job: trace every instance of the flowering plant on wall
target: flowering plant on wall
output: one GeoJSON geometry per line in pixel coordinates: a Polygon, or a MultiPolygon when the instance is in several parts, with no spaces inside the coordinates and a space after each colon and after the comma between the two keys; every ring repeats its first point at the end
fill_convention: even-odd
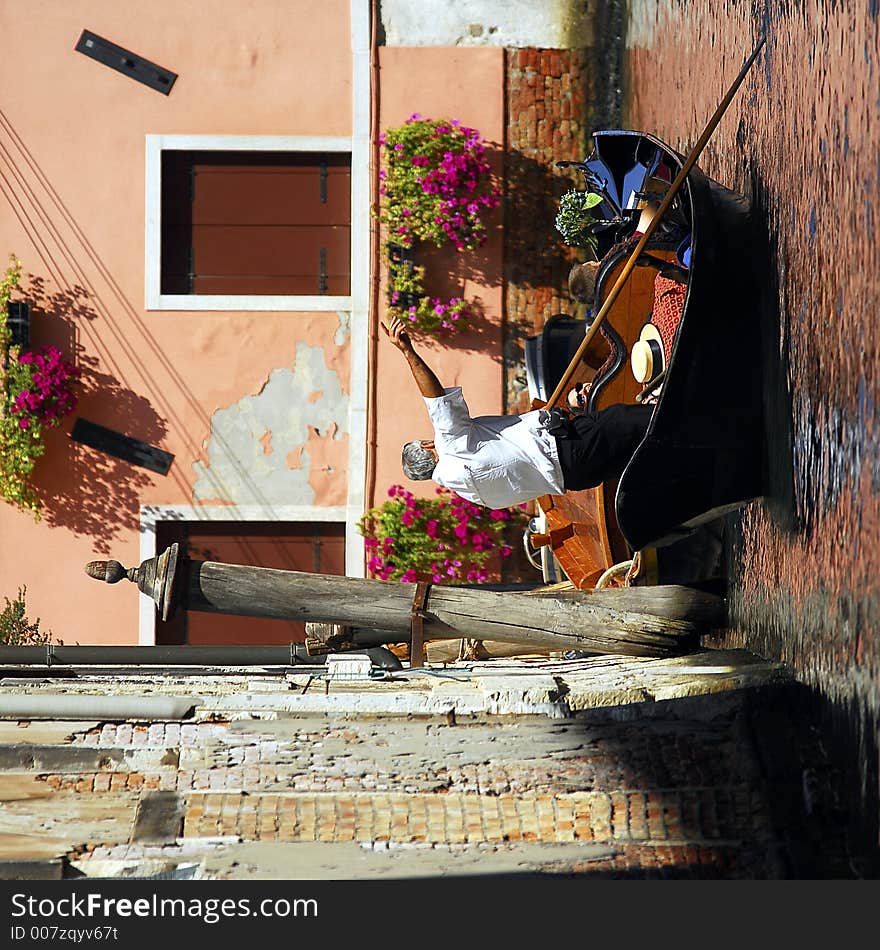
{"type": "Polygon", "coordinates": [[[6,320],[8,300],[20,280],[21,266],[14,256],[4,276],[0,281],[0,355],[3,359],[2,396],[0,403],[0,496],[21,509],[31,511],[38,519],[40,515],[40,502],[29,481],[36,461],[45,453],[44,436],[46,428],[57,427],[62,419],[74,411],[77,404],[75,388],[79,378],[79,370],[65,358],[56,346],[47,346],[36,352],[30,350],[21,352],[19,347],[11,345],[12,335],[6,320]]]}
{"type": "Polygon", "coordinates": [[[424,291],[425,268],[409,260],[389,266],[389,317],[396,314],[409,321],[420,330],[436,334],[451,333],[465,328],[472,315],[471,308],[463,298],[453,297],[447,300],[427,295],[424,291]]]}
{"type": "Polygon", "coordinates": [[[388,491],[388,498],[382,506],[371,509],[361,519],[358,526],[368,552],[368,568],[375,578],[411,583],[425,581],[436,583],[480,583],[489,580],[488,559],[496,552],[502,559],[511,555],[511,549],[504,544],[503,535],[506,526],[525,517],[519,508],[490,510],[473,504],[445,488],[437,488],[437,499],[417,499],[400,485],[393,485],[388,491]]]}
{"type": "Polygon", "coordinates": [[[457,120],[425,120],[415,113],[401,126],[389,129],[379,139],[385,149],[386,169],[380,170],[382,203],[381,220],[387,227],[394,240],[406,247],[411,247],[414,239],[429,241],[439,247],[451,240],[459,251],[471,250],[485,243],[486,232],[482,217],[485,211],[498,205],[501,191],[491,183],[491,168],[485,158],[485,147],[478,131],[465,127],[457,120]]]}
{"type": "MultiPolygon", "coordinates": [[[[421,241],[440,247],[452,243],[462,253],[482,246],[488,238],[483,216],[498,205],[501,191],[493,182],[490,166],[485,157],[485,146],[478,131],[464,126],[458,120],[421,118],[416,112],[401,126],[388,129],[379,139],[384,148],[385,166],[380,172],[381,220],[392,243],[402,249],[412,249],[421,241]]],[[[410,321],[416,329],[434,333],[451,333],[464,327],[471,315],[467,304],[458,297],[448,301],[426,295],[423,288],[424,268],[416,267],[412,259],[386,259],[389,271],[389,305],[392,313],[410,321]]]]}

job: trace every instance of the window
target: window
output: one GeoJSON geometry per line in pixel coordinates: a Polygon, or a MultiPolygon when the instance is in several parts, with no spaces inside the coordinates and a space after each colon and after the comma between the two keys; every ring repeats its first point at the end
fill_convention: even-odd
{"type": "Polygon", "coordinates": [[[268,137],[147,136],[147,308],[182,310],[339,310],[351,307],[352,231],[352,175],[351,140],[268,137]]]}
{"type": "MultiPolygon", "coordinates": [[[[180,543],[182,554],[192,559],[293,571],[341,576],[345,574],[345,523],[211,522],[164,521],[156,524],[157,550],[161,552],[174,542],[180,543]]],[[[305,642],[305,623],[300,621],[189,610],[182,606],[169,621],[155,620],[155,643],[163,645],[183,644],[200,645],[273,645],[305,642]]]]}
{"type": "Polygon", "coordinates": [[[350,206],[351,156],[314,153],[253,153],[165,151],[162,156],[161,290],[163,294],[306,295],[325,294],[347,296],[350,292],[350,206]]]}

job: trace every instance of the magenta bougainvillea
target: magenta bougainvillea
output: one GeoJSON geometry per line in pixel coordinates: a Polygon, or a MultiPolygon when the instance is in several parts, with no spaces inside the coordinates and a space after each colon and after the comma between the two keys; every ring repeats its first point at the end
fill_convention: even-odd
{"type": "MultiPolygon", "coordinates": [[[[501,192],[494,180],[480,133],[454,119],[428,119],[414,112],[403,125],[389,129],[379,139],[384,148],[385,166],[380,172],[381,211],[379,216],[389,240],[405,248],[413,248],[421,241],[440,247],[450,243],[461,253],[483,246],[487,238],[484,215],[499,204],[501,192]]],[[[465,327],[472,313],[466,302],[458,296],[447,301],[424,292],[424,267],[391,267],[389,271],[389,309],[421,330],[432,333],[449,335],[465,327]],[[408,300],[405,306],[400,303],[404,295],[408,300]]]]}
{"type": "Polygon", "coordinates": [[[77,404],[75,389],[80,377],[79,370],[65,358],[56,346],[47,346],[36,352],[30,351],[21,352],[19,346],[13,344],[13,335],[6,319],[8,303],[21,278],[21,264],[13,254],[5,274],[0,277],[0,356],[3,360],[3,369],[0,373],[0,497],[22,510],[31,512],[38,520],[41,510],[40,499],[30,480],[35,463],[45,452],[44,435],[46,428],[57,427],[62,419],[74,411],[77,404]]]}
{"type": "Polygon", "coordinates": [[[381,218],[393,240],[405,247],[411,247],[414,240],[428,241],[439,247],[451,241],[458,251],[471,250],[485,243],[486,230],[482,215],[499,204],[501,190],[493,183],[490,165],[485,156],[485,145],[478,131],[464,126],[457,120],[423,118],[415,112],[403,125],[387,130],[380,138],[380,144],[384,146],[386,167],[380,171],[382,203],[381,218]]]}
{"type": "Polygon", "coordinates": [[[504,542],[504,528],[511,523],[525,520],[524,507],[509,509],[489,509],[480,507],[441,487],[436,489],[437,499],[419,499],[399,485],[392,485],[384,504],[367,512],[357,526],[365,539],[370,574],[382,580],[398,580],[405,583],[424,581],[436,583],[483,583],[492,577],[487,563],[494,554],[503,559],[511,555],[511,550],[504,542]]]}
{"type": "Polygon", "coordinates": [[[25,352],[18,355],[18,363],[27,368],[25,373],[19,375],[19,385],[24,384],[12,400],[11,412],[17,416],[19,428],[27,429],[36,421],[51,426],[57,426],[60,420],[73,412],[78,404],[73,386],[79,381],[80,372],[74,365],[65,359],[57,347],[50,345],[37,352],[25,352]]]}

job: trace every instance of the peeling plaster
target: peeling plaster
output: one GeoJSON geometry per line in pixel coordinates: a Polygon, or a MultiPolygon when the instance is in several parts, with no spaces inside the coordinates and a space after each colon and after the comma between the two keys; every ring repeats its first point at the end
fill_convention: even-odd
{"type": "Polygon", "coordinates": [[[335,332],[334,343],[340,347],[344,346],[349,339],[351,334],[351,314],[347,311],[337,311],[337,316],[339,320],[339,326],[335,332]]]}
{"type": "MultiPolygon", "coordinates": [[[[316,492],[311,475],[311,458],[307,446],[314,446],[316,434],[329,441],[347,440],[349,400],[342,390],[338,373],[328,367],[323,349],[298,342],[293,368],[274,369],[259,394],[242,397],[237,403],[213,413],[207,447],[207,462],[194,462],[196,477],[193,493],[194,501],[221,500],[239,505],[258,504],[310,505],[316,503],[316,492]]],[[[345,492],[345,468],[337,473],[340,483],[335,493],[345,492]]],[[[325,479],[331,473],[322,467],[325,479]]]]}

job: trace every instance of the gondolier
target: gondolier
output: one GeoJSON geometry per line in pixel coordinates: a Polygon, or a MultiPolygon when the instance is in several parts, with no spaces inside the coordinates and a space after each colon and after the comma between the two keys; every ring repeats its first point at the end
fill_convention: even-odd
{"type": "Polygon", "coordinates": [[[653,411],[651,406],[613,405],[602,411],[571,413],[561,409],[539,409],[521,414],[471,417],[460,387],[446,388],[415,350],[403,321],[395,317],[383,331],[404,355],[427,408],[434,431],[434,439],[409,441],[402,450],[403,473],[412,480],[432,480],[477,504],[496,509],[517,505],[548,494],[558,495],[595,486],[620,475],[636,447],[643,438],[653,411]]]}

